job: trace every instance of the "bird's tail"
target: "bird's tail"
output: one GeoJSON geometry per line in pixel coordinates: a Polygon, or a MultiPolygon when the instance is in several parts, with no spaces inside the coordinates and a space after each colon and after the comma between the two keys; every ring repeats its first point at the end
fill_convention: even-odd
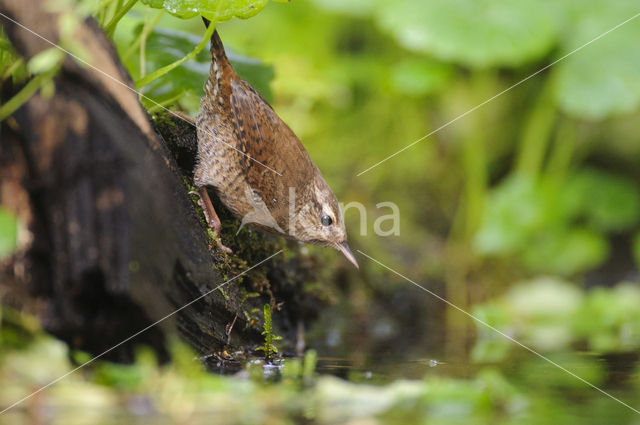
{"type": "Polygon", "coordinates": [[[211,38],[211,48],[210,50],[212,59],[212,63],[217,63],[220,68],[228,65],[228,60],[226,55],[224,46],[216,30],[215,29],[211,38]]]}
{"type": "MultiPolygon", "coordinates": [[[[227,68],[232,69],[225,52],[224,46],[218,34],[217,29],[215,29],[211,37],[211,45],[210,50],[212,62],[210,70],[210,78],[214,81],[219,80],[223,72],[227,71],[227,68]]],[[[207,18],[202,17],[204,23],[207,28],[212,24],[207,18]]]]}

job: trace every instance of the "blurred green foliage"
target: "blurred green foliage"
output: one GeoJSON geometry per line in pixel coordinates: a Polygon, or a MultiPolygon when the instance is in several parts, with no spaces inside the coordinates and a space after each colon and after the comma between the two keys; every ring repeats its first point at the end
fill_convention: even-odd
{"type": "MultiPolygon", "coordinates": [[[[200,97],[204,94],[203,83],[208,78],[210,63],[210,51],[206,49],[199,52],[193,61],[190,61],[150,83],[145,89],[145,93],[160,104],[171,103],[176,104],[193,113],[199,108],[200,97]]],[[[145,67],[149,70],[155,70],[169,65],[179,60],[193,50],[193,46],[199,43],[200,39],[196,36],[183,31],[156,26],[146,34],[145,61],[145,67]]],[[[272,66],[265,65],[259,60],[228,52],[229,58],[239,75],[250,82],[267,99],[273,98],[269,83],[274,74],[272,66]]],[[[140,72],[140,54],[130,54],[125,63],[135,75],[140,72]]],[[[144,24],[137,24],[132,34],[136,40],[144,29],[144,24]]],[[[155,105],[149,105],[152,110],[155,105]]]]}
{"type": "MultiPolygon", "coordinates": [[[[635,39],[640,36],[640,25],[634,21],[616,30],[589,46],[590,53],[570,56],[557,70],[557,95],[559,104],[563,110],[574,116],[592,119],[602,119],[616,114],[634,112],[640,103],[640,83],[637,77],[637,70],[640,65],[640,55],[633,47],[635,39]]],[[[629,0],[618,0],[611,2],[604,2],[593,0],[578,3],[567,0],[559,3],[565,7],[564,15],[572,23],[569,28],[563,26],[561,44],[564,51],[568,52],[585,42],[590,38],[594,38],[639,13],[637,1],[629,0]]]]}
{"type": "MultiPolygon", "coordinates": [[[[358,214],[347,213],[350,243],[420,282],[429,282],[434,291],[505,334],[514,337],[592,383],[637,407],[640,384],[637,357],[640,347],[638,269],[640,262],[640,80],[639,19],[620,24],[640,13],[636,0],[561,0],[554,2],[475,0],[319,0],[281,4],[258,1],[154,1],[136,3],[126,15],[119,16],[125,2],[112,0],[84,8],[110,29],[121,59],[136,80],[183,60],[203,38],[202,14],[216,22],[255,15],[250,21],[230,20],[218,28],[236,70],[262,93],[299,136],[340,199],[369,205],[368,235],[359,235],[358,214]],[[395,201],[401,209],[401,236],[381,238],[371,234],[376,202],[395,201]],[[436,129],[433,135],[360,177],[356,174],[436,129]],[[489,102],[448,126],[450,121],[492,98],[489,102]]],[[[281,383],[266,384],[260,363],[249,380],[207,375],[187,349],[176,344],[172,364],[159,367],[150,353],[141,350],[136,365],[124,366],[98,362],[94,369],[68,378],[46,393],[46,402],[68,416],[121,408],[122,415],[157,414],[171,422],[194,423],[227,416],[229,423],[296,423],[302,419],[322,423],[406,423],[422,417],[430,423],[634,423],[633,413],[483,325],[440,309],[428,316],[431,300],[364,263],[361,275],[350,274],[337,266],[336,280],[349,283],[340,295],[342,328],[332,338],[352,358],[393,351],[401,377],[410,373],[402,359],[422,356],[436,344],[443,359],[460,362],[423,372],[424,380],[390,380],[378,386],[313,375],[316,354],[284,363],[281,383]],[[394,339],[375,339],[377,334],[398,334],[394,339]],[[440,342],[433,327],[445,334],[440,342]]],[[[21,336],[4,311],[4,343],[0,366],[0,404],[8,403],[69,369],[64,346],[43,337],[25,350],[17,348],[21,336]],[[40,364],[27,372],[22,357],[34,362],[50,361],[50,370],[40,364]]],[[[143,92],[159,104],[195,115],[209,67],[207,48],[144,87],[143,92]]],[[[40,67],[22,65],[4,38],[0,38],[1,78],[21,81],[40,67]]],[[[365,372],[346,375],[363,382],[365,372]]]]}
{"type": "Polygon", "coordinates": [[[0,206],[0,260],[14,252],[17,246],[18,228],[18,223],[15,215],[0,206]]]}
{"type": "MultiPolygon", "coordinates": [[[[473,313],[477,318],[534,349],[543,352],[561,352],[579,348],[596,353],[627,353],[640,351],[640,287],[627,283],[618,285],[613,288],[595,288],[585,294],[569,282],[549,278],[540,278],[515,285],[501,298],[474,307],[473,313]]],[[[499,362],[505,360],[517,346],[483,324],[478,324],[478,340],[471,357],[477,362],[499,362]]]]}
{"type": "MultiPolygon", "coordinates": [[[[279,378],[274,380],[260,362],[250,363],[248,376],[223,376],[207,373],[197,357],[182,343],[174,341],[170,346],[173,361],[169,364],[159,366],[151,351],[139,347],[134,365],[121,365],[99,361],[66,377],[55,385],[0,416],[0,424],[11,424],[48,417],[55,418],[53,423],[79,423],[85,421],[100,424],[128,423],[146,416],[160,423],[207,424],[214,418],[218,424],[293,423],[303,421],[321,424],[352,423],[400,424],[404,423],[481,424],[497,420],[501,423],[565,423],[573,417],[586,424],[599,424],[615,418],[615,424],[633,423],[634,414],[586,387],[573,377],[536,357],[518,360],[515,366],[483,366],[467,379],[429,374],[422,380],[401,379],[381,385],[348,382],[342,379],[305,371],[307,363],[314,364],[315,353],[311,351],[304,358],[304,370],[297,359],[286,360],[278,372],[279,378]],[[580,404],[571,403],[572,396],[582,399],[580,404]]],[[[21,348],[4,346],[0,354],[0,407],[29,394],[33,390],[72,370],[71,356],[64,344],[33,330],[32,342],[21,348]]],[[[605,367],[593,358],[574,354],[548,354],[553,360],[566,366],[597,385],[604,385],[605,367]]],[[[629,383],[631,388],[640,389],[640,380],[629,383]]],[[[637,398],[626,401],[633,403],[637,398]]]]}
{"type": "Polygon", "coordinates": [[[555,37],[555,28],[545,7],[540,7],[540,3],[533,0],[507,2],[496,0],[475,1],[463,0],[435,0],[421,3],[419,8],[415,1],[403,0],[396,2],[380,2],[376,12],[376,19],[379,25],[394,36],[403,47],[418,52],[423,52],[443,60],[457,63],[475,68],[484,68],[492,66],[517,66],[540,57],[552,47],[555,37]]]}
{"type": "Polygon", "coordinates": [[[640,217],[640,192],[632,180],[594,169],[584,168],[567,177],[559,188],[557,182],[541,181],[537,182],[525,175],[517,175],[505,180],[488,195],[486,210],[481,227],[475,236],[474,247],[481,254],[496,255],[515,254],[526,267],[533,271],[565,275],[570,275],[599,265],[606,259],[609,251],[607,234],[628,232],[637,228],[640,217]]]}

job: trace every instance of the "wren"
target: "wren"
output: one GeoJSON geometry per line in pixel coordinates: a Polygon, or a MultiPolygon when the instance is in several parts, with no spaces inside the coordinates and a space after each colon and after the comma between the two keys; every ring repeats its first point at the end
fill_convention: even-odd
{"type": "MultiPolygon", "coordinates": [[[[341,251],[351,263],[358,267],[355,257],[347,245],[347,237],[343,217],[337,199],[296,135],[280,118],[266,101],[252,86],[237,75],[227,58],[223,45],[216,30],[211,37],[211,66],[196,122],[198,143],[198,155],[194,176],[208,223],[215,233],[219,234],[220,222],[206,191],[206,187],[211,187],[224,205],[245,224],[301,242],[329,246],[341,251]]],[[[219,247],[226,251],[231,251],[220,243],[219,247]]]]}

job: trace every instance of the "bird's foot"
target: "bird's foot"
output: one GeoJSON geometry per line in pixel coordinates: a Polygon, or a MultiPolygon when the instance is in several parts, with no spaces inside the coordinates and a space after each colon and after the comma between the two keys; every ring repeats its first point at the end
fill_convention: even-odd
{"type": "Polygon", "coordinates": [[[223,252],[231,254],[233,251],[222,243],[220,237],[221,222],[213,206],[205,187],[200,187],[197,192],[189,192],[198,195],[200,199],[199,199],[198,203],[202,208],[208,225],[214,234],[214,238],[217,248],[223,252]]]}

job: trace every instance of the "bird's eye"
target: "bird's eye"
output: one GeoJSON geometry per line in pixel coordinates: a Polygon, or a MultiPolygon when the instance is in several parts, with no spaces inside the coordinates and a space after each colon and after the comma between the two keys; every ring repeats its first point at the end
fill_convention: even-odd
{"type": "Polygon", "coordinates": [[[332,224],[333,222],[332,218],[329,215],[325,214],[321,217],[321,222],[323,226],[328,226],[332,224]]]}

